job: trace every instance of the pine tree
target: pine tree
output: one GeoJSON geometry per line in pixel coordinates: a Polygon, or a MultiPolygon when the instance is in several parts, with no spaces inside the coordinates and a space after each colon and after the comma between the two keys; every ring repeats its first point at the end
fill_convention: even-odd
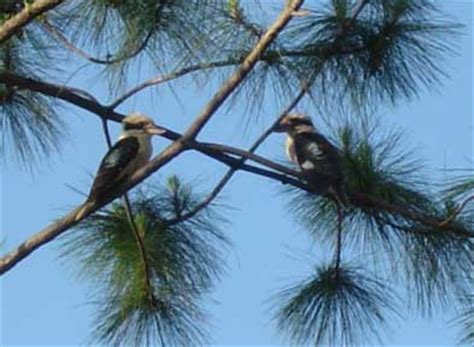
{"type": "MultiPolygon", "coordinates": [[[[217,81],[223,82],[198,115],[179,133],[168,128],[162,136],[172,141],[170,145],[101,202],[88,207],[81,221],[77,219],[80,206],[51,224],[2,257],[0,267],[2,274],[57,237],[65,260],[74,264],[81,278],[90,283],[98,306],[91,341],[116,345],[194,345],[208,342],[206,303],[226,265],[222,251],[231,245],[224,227],[226,220],[215,200],[235,173],[245,171],[286,184],[283,197],[288,199],[289,209],[315,242],[333,249],[334,256],[317,266],[305,281],[285,288],[273,297],[275,324],[291,343],[341,346],[380,339],[382,329],[402,314],[400,295],[407,296],[411,306],[428,315],[454,305],[460,314],[452,320],[460,329],[460,343],[474,344],[473,305],[474,241],[472,170],[439,189],[419,175],[424,166],[413,150],[404,147],[405,133],[387,130],[375,114],[382,105],[396,105],[439,87],[446,74],[443,63],[456,52],[455,42],[465,28],[448,18],[433,2],[426,0],[343,0],[316,1],[290,0],[276,8],[262,1],[212,0],[125,0],[29,1],[5,0],[0,7],[0,109],[3,158],[34,171],[47,158],[58,154],[70,131],[64,110],[71,105],[100,118],[106,140],[111,143],[108,126],[125,118],[118,108],[132,98],[150,98],[142,92],[168,84],[178,97],[187,86],[173,83],[189,76],[203,89],[214,91],[217,81]],[[333,197],[314,195],[296,167],[254,154],[280,120],[304,100],[314,101],[310,109],[323,113],[336,109],[347,116],[332,120],[330,139],[341,150],[347,199],[342,221],[338,215],[338,202],[333,197]],[[196,139],[219,109],[244,105],[252,116],[263,114],[265,102],[275,102],[282,109],[248,150],[196,139]],[[163,185],[143,181],[189,151],[195,151],[229,167],[221,181],[205,195],[174,174],[163,185]],[[78,63],[101,73],[100,88],[108,92],[108,103],[90,92],[62,83],[77,73],[78,63]],[[351,260],[349,255],[364,255],[364,262],[351,260]],[[153,71],[156,77],[142,76],[142,70],[153,71]],[[391,281],[380,268],[390,270],[391,281]],[[136,84],[137,76],[145,81],[136,84]]],[[[256,117],[243,122],[256,122],[256,117]]]]}

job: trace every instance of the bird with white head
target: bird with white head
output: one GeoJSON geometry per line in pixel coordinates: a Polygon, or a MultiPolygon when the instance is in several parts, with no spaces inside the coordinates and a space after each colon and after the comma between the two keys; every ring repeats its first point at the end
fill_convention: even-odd
{"type": "Polygon", "coordinates": [[[110,148],[103,158],[100,164],[88,197],[81,210],[76,216],[76,220],[82,218],[87,206],[99,202],[106,197],[129,177],[148,162],[152,153],[152,149],[151,136],[163,134],[165,130],[160,128],[154,123],[152,119],[140,113],[135,112],[125,117],[122,121],[122,131],[117,142],[110,148]]]}
{"type": "Polygon", "coordinates": [[[305,115],[294,113],[286,115],[275,127],[274,132],[287,132],[286,151],[289,159],[300,167],[302,173],[306,181],[314,193],[322,195],[331,194],[335,194],[336,199],[340,201],[344,201],[343,184],[344,180],[342,166],[342,160],[340,152],[329,140],[316,130],[311,119],[305,115]]]}

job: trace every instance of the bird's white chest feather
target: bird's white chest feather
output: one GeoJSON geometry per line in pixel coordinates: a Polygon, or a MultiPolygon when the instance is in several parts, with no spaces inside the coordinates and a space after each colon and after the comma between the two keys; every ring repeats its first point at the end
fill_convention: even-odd
{"type": "MultiPolygon", "coordinates": [[[[300,163],[300,159],[305,159],[303,158],[298,158],[293,137],[288,135],[286,143],[286,151],[287,155],[292,162],[299,165],[302,169],[307,170],[311,170],[315,168],[315,163],[309,159],[304,161],[300,163]]],[[[309,143],[308,146],[313,158],[317,158],[323,155],[323,153],[319,147],[316,143],[309,143]]]]}
{"type": "Polygon", "coordinates": [[[295,144],[293,138],[290,136],[288,136],[286,142],[286,153],[289,159],[296,164],[298,164],[297,153],[296,155],[295,144]]]}
{"type": "Polygon", "coordinates": [[[139,137],[140,146],[139,149],[138,157],[145,162],[142,164],[145,164],[149,160],[152,154],[152,148],[151,137],[147,135],[144,135],[139,137]]]}

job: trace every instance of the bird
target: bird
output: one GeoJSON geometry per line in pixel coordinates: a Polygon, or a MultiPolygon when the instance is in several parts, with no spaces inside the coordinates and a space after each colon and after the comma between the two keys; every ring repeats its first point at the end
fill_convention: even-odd
{"type": "Polygon", "coordinates": [[[82,219],[88,207],[100,202],[125,181],[129,177],[148,162],[152,153],[152,149],[151,136],[163,134],[165,130],[156,126],[152,119],[138,112],[134,112],[127,116],[122,121],[122,131],[116,143],[110,148],[101,161],[87,199],[76,216],[76,220],[82,219]]]}
{"type": "Polygon", "coordinates": [[[323,135],[315,128],[312,121],[308,116],[297,113],[291,113],[283,117],[275,126],[273,130],[278,133],[287,132],[286,149],[286,153],[289,159],[299,167],[304,179],[314,194],[325,196],[331,196],[335,198],[338,203],[345,204],[346,200],[346,196],[344,190],[344,178],[342,166],[342,157],[339,149],[335,146],[323,135]]]}

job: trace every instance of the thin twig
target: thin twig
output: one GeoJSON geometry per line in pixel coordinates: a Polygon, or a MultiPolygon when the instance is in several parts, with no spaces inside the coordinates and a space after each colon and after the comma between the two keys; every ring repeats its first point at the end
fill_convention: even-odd
{"type": "MultiPolygon", "coordinates": [[[[131,97],[141,91],[152,86],[158,85],[184,76],[191,73],[199,71],[236,65],[242,63],[244,58],[233,58],[213,62],[201,63],[185,67],[163,75],[152,78],[130,89],[107,106],[111,109],[116,109],[118,106],[131,97]]],[[[315,54],[313,51],[294,51],[278,50],[278,53],[268,52],[260,57],[259,60],[264,62],[273,60],[274,53],[281,57],[298,57],[311,56],[315,54]]],[[[366,48],[363,46],[351,47],[353,48],[339,47],[327,51],[326,54],[353,54],[361,51],[366,48]]]]}
{"type": "Polygon", "coordinates": [[[470,201],[474,200],[474,195],[472,195],[464,200],[448,218],[441,222],[439,224],[440,227],[443,227],[450,223],[454,218],[458,216],[467,205],[470,201]]]}
{"type": "MultiPolygon", "coordinates": [[[[153,35],[154,31],[152,27],[141,44],[132,52],[121,57],[118,55],[113,59],[104,59],[96,58],[92,56],[84,51],[80,49],[73,44],[59,31],[45,18],[43,21],[44,27],[46,30],[58,40],[63,43],[64,46],[72,52],[82,57],[91,62],[98,64],[106,65],[110,65],[122,62],[132,58],[139,54],[145,49],[153,35]]],[[[157,21],[165,2],[157,2],[155,13],[155,23],[157,21]]]]}
{"type": "Polygon", "coordinates": [[[214,62],[198,64],[189,66],[164,75],[152,78],[134,87],[119,97],[111,103],[108,107],[113,110],[117,108],[121,104],[129,98],[139,92],[149,87],[173,80],[193,72],[203,70],[234,65],[235,65],[242,61],[242,59],[228,59],[225,60],[214,62]]]}
{"type": "Polygon", "coordinates": [[[122,62],[132,58],[136,56],[142,52],[146,47],[153,34],[153,30],[150,30],[141,44],[132,52],[124,56],[117,56],[112,59],[103,59],[94,57],[85,51],[80,49],[70,42],[67,37],[62,34],[61,32],[45,19],[42,22],[44,29],[64,45],[68,50],[77,55],[93,63],[104,65],[110,65],[122,62]]]}
{"type": "Polygon", "coordinates": [[[339,272],[341,259],[342,247],[342,241],[343,213],[343,209],[341,204],[340,201],[336,201],[337,211],[337,231],[336,238],[335,257],[336,261],[335,262],[336,276],[339,276],[339,272]]]}
{"type": "Polygon", "coordinates": [[[393,213],[403,217],[437,229],[446,230],[450,230],[457,235],[463,237],[474,238],[474,232],[465,229],[456,225],[449,223],[445,225],[440,225],[440,221],[436,218],[422,214],[401,206],[395,205],[385,200],[358,192],[355,192],[348,198],[354,206],[362,208],[373,208],[382,211],[393,213]]]}
{"type": "Polygon", "coordinates": [[[156,304],[156,299],[153,290],[150,273],[150,268],[149,264],[146,250],[143,238],[140,234],[132,213],[132,210],[128,195],[129,194],[125,193],[122,198],[128,221],[132,230],[132,232],[135,238],[142,262],[143,270],[145,278],[145,284],[148,290],[148,294],[151,302],[155,307],[156,304]]]}

